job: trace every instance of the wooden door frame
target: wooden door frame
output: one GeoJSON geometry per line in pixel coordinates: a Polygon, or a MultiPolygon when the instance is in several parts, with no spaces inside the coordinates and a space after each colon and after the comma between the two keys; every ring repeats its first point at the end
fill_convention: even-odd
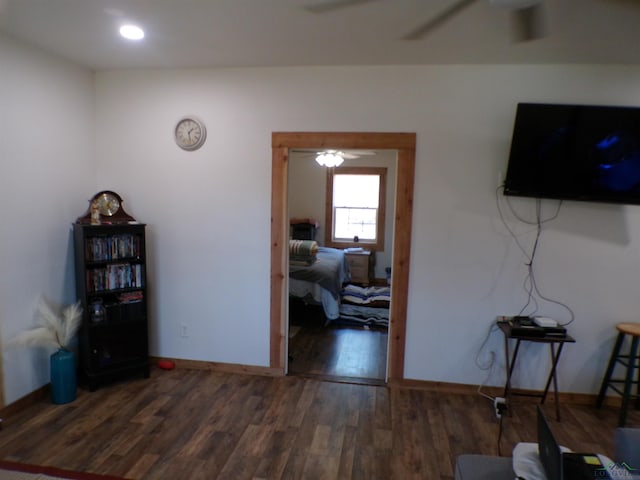
{"type": "Polygon", "coordinates": [[[404,379],[404,371],[407,305],[411,240],[416,138],[416,133],[388,133],[300,132],[273,132],[272,137],[272,193],[271,216],[271,269],[270,318],[270,368],[284,375],[286,368],[287,293],[289,228],[288,221],[288,171],[289,149],[300,148],[364,149],[369,150],[384,149],[397,150],[397,169],[392,271],[392,286],[393,292],[390,313],[387,377],[388,381],[404,379]]]}

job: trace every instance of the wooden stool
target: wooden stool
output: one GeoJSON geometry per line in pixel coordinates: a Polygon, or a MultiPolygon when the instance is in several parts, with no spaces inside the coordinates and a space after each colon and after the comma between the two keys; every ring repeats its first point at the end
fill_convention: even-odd
{"type": "Polygon", "coordinates": [[[618,425],[621,427],[625,425],[629,400],[633,397],[636,399],[636,408],[640,408],[640,369],[638,353],[638,349],[640,338],[640,323],[618,323],[616,327],[618,334],[601,387],[597,400],[596,407],[600,408],[604,400],[607,388],[611,388],[622,396],[622,401],[618,425]],[[626,367],[626,373],[624,378],[611,378],[617,362],[626,367]],[[620,352],[624,339],[627,334],[631,337],[631,346],[628,354],[621,354],[620,352]],[[631,394],[633,384],[637,385],[635,395],[631,394]],[[634,370],[638,368],[638,376],[634,382],[634,370]],[[624,384],[622,392],[616,384],[624,384]]]}

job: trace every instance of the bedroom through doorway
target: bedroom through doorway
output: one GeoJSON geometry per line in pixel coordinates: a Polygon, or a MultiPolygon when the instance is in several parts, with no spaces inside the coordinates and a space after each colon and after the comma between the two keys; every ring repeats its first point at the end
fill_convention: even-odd
{"type": "Polygon", "coordinates": [[[271,222],[271,268],[269,348],[269,366],[274,374],[287,374],[288,362],[287,356],[289,251],[289,201],[288,196],[289,154],[291,149],[304,148],[319,148],[354,149],[393,150],[397,152],[395,210],[387,213],[393,216],[393,258],[391,276],[393,299],[390,306],[390,314],[387,352],[386,383],[395,383],[404,380],[408,292],[409,282],[416,153],[416,134],[412,132],[272,132],[271,222]]]}
{"type": "MultiPolygon", "coordinates": [[[[315,161],[318,149],[290,149],[289,154],[288,187],[288,221],[290,237],[301,250],[289,254],[290,267],[288,289],[288,373],[339,381],[373,384],[385,384],[387,377],[389,321],[391,298],[390,274],[392,265],[396,187],[397,150],[347,150],[343,164],[330,172],[315,161]],[[371,203],[380,216],[379,231],[371,235],[378,238],[377,243],[334,244],[332,232],[326,230],[338,222],[326,213],[332,204],[333,173],[339,172],[357,175],[374,173],[382,179],[375,187],[375,197],[371,203]],[[319,250],[308,257],[295,255],[314,242],[319,250]],[[337,277],[324,278],[325,269],[337,277]]],[[[357,196],[358,201],[367,196],[361,190],[357,196]]]]}

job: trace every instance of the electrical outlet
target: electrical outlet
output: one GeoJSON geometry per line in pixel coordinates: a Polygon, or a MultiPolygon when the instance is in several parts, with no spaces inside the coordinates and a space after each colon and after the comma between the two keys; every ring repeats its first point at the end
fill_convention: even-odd
{"type": "Polygon", "coordinates": [[[494,409],[496,417],[496,418],[500,419],[501,418],[503,413],[506,412],[507,408],[506,399],[502,397],[496,397],[494,400],[494,409]]]}
{"type": "Polygon", "coordinates": [[[181,326],[180,333],[181,337],[188,337],[188,328],[186,324],[182,323],[181,326]]]}

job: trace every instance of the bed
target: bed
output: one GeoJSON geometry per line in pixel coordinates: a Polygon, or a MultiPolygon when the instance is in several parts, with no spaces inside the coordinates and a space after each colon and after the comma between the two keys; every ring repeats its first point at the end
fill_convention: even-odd
{"type": "Polygon", "coordinates": [[[308,265],[290,262],[289,271],[289,295],[303,300],[309,303],[313,303],[322,305],[325,316],[328,320],[338,319],[340,315],[340,296],[343,284],[349,280],[349,273],[348,268],[343,250],[325,247],[318,247],[314,261],[308,265]]]}

